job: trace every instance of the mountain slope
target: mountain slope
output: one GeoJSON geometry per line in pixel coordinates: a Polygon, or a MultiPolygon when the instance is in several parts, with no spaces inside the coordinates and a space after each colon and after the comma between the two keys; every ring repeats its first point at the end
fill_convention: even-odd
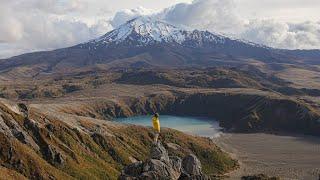
{"type": "Polygon", "coordinates": [[[240,40],[233,39],[206,31],[201,31],[197,30],[191,31],[181,29],[170,24],[149,18],[140,17],[129,21],[118,28],[94,40],[71,47],[50,51],[31,53],[14,57],[4,60],[0,60],[0,71],[5,73],[12,72],[19,75],[32,77],[44,73],[68,73],[76,71],[80,71],[96,69],[104,69],[113,67],[142,66],[166,66],[164,67],[197,66],[203,67],[220,65],[237,66],[241,64],[247,64],[253,61],[265,63],[314,64],[319,64],[320,50],[309,51],[301,50],[292,51],[275,49],[240,40]]]}
{"type": "MultiPolygon", "coordinates": [[[[152,142],[151,129],[144,127],[122,125],[97,119],[82,117],[56,112],[51,109],[50,113],[41,110],[34,106],[32,107],[21,104],[17,104],[0,99],[0,169],[1,175],[0,179],[6,177],[34,179],[117,179],[123,167],[136,161],[143,161],[147,159],[152,142]]],[[[212,143],[208,143],[208,139],[204,138],[196,137],[173,130],[167,129],[163,129],[161,141],[165,144],[178,142],[181,148],[175,149],[170,149],[169,153],[182,157],[193,151],[199,157],[203,164],[207,173],[214,175],[222,174],[237,167],[237,162],[231,158],[218,147],[212,143]]]]}

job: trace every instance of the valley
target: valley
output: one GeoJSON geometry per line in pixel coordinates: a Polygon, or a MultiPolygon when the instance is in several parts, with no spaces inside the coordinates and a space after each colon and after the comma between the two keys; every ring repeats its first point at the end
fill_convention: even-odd
{"type": "Polygon", "coordinates": [[[8,179],[24,178],[31,179],[117,179],[124,168],[133,163],[147,160],[152,146],[153,133],[151,128],[142,126],[119,123],[115,119],[149,115],[157,112],[161,115],[168,115],[177,117],[204,117],[215,121],[223,131],[222,135],[214,138],[202,137],[176,130],[172,127],[163,128],[160,139],[170,155],[182,158],[192,153],[198,157],[203,167],[203,172],[213,179],[238,179],[243,176],[261,174],[290,179],[317,178],[319,173],[318,164],[320,129],[320,97],[319,50],[294,50],[276,49],[200,30],[186,31],[164,22],[154,21],[149,18],[136,18],[99,38],[70,47],[56,50],[31,53],[0,60],[0,161],[1,165],[0,172],[8,179]]]}
{"type": "Polygon", "coordinates": [[[238,159],[241,163],[240,168],[228,174],[231,179],[239,179],[243,176],[254,172],[257,174],[267,174],[271,176],[281,177],[281,179],[317,179],[320,172],[319,166],[320,162],[319,152],[320,144],[320,139],[315,137],[296,134],[271,134],[257,133],[253,134],[239,133],[227,133],[214,140],[216,144],[228,152],[232,154],[234,158],[238,159]]]}
{"type": "MultiPolygon", "coordinates": [[[[125,165],[133,160],[130,156],[136,159],[143,159],[143,155],[147,153],[148,141],[150,129],[137,126],[122,125],[112,121],[115,118],[150,114],[154,112],[182,116],[198,116],[216,118],[226,133],[220,138],[214,139],[214,143],[221,147],[224,151],[231,152],[233,158],[239,160],[240,164],[240,173],[235,175],[231,172],[230,177],[237,177],[252,174],[262,173],[274,176],[299,178],[300,167],[311,162],[307,160],[296,161],[296,168],[291,171],[272,171],[278,166],[271,163],[267,157],[261,159],[249,153],[255,154],[264,153],[260,147],[271,153],[270,157],[278,158],[284,161],[289,161],[288,157],[276,155],[285,151],[291,140],[278,137],[258,136],[250,133],[260,133],[275,134],[282,133],[305,134],[319,136],[320,125],[319,121],[320,117],[318,105],[315,98],[301,91],[301,95],[291,96],[265,87],[262,82],[246,73],[240,76],[233,70],[220,68],[216,69],[193,71],[187,70],[161,71],[153,69],[142,69],[122,71],[67,76],[50,80],[40,78],[32,83],[26,82],[7,84],[6,89],[17,93],[3,95],[12,102],[23,102],[28,105],[33,115],[31,119],[38,119],[39,123],[44,125],[52,121],[62,123],[69,128],[77,129],[93,138],[93,142],[102,148],[109,147],[94,139],[95,134],[114,138],[114,133],[124,136],[124,132],[133,127],[134,133],[139,137],[142,129],[147,133],[143,139],[134,136],[131,141],[142,143],[140,148],[143,154],[128,155],[123,155],[127,160],[121,160],[120,166],[116,160],[114,166],[121,169],[121,164],[125,165]],[[259,166],[266,167],[260,169],[250,168],[259,165],[251,162],[255,159],[262,162],[259,166]],[[265,146],[257,145],[256,141],[262,142],[264,138],[270,139],[271,144],[264,142],[265,146]],[[272,146],[281,148],[277,152],[269,151],[272,146]],[[33,91],[28,91],[33,84],[37,84],[38,88],[33,91]],[[21,97],[18,92],[31,93],[21,97]],[[229,132],[239,132],[227,138],[229,132]],[[284,144],[284,148],[275,142],[279,141],[284,144]],[[191,81],[196,77],[204,81],[191,81]],[[147,77],[152,77],[152,81],[148,81],[147,77]],[[213,79],[209,79],[212,72],[213,79]],[[239,140],[244,142],[238,144],[239,140]],[[252,148],[257,150],[250,151],[252,148]]],[[[301,150],[297,147],[308,141],[301,137],[301,144],[293,144],[290,149],[292,154],[299,153],[311,154],[303,157],[315,156],[306,149],[301,150]]],[[[223,175],[236,167],[231,165],[219,174],[209,168],[205,172],[214,172],[212,177],[223,175]]],[[[190,143],[190,140],[175,139],[176,133],[168,143],[190,143]]],[[[122,147],[125,140],[116,138],[113,145],[122,147]]],[[[316,171],[303,172],[306,177],[316,177],[316,171]]],[[[277,87],[277,82],[272,79],[262,81],[277,87]]],[[[280,164],[286,169],[291,167],[291,163],[280,164]]],[[[88,175],[99,177],[94,173],[80,175],[84,177],[88,175]]],[[[123,147],[131,148],[138,148],[129,144],[123,147]]],[[[66,144],[73,151],[76,146],[66,144]]],[[[103,149],[98,153],[111,153],[103,149]]],[[[205,146],[212,146],[204,139],[205,146]]],[[[116,168],[114,172],[115,176],[120,172],[116,168]]],[[[63,170],[53,163],[53,167],[63,170]]],[[[31,176],[22,172],[18,172],[26,176],[31,176]]],[[[57,137],[62,132],[57,130],[57,137]]],[[[176,132],[168,129],[168,133],[176,132]]],[[[108,138],[105,142],[111,142],[108,138]]],[[[117,150],[117,154],[123,152],[117,150]]],[[[318,143],[312,145],[317,147],[318,143]]]]}

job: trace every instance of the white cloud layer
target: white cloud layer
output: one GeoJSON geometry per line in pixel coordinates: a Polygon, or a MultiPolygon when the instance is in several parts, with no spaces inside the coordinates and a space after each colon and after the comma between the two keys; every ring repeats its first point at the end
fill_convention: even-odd
{"type": "MultiPolygon", "coordinates": [[[[207,30],[234,37],[277,48],[298,49],[320,49],[320,22],[311,22],[311,21],[296,23],[283,22],[272,19],[248,19],[242,18],[240,14],[237,13],[236,9],[236,5],[233,0],[195,0],[191,3],[181,3],[154,14],[152,16],[166,21],[179,26],[188,27],[195,29],[207,30]]],[[[124,18],[119,18],[117,13],[114,19],[115,24],[120,24],[139,15],[147,14],[138,9],[131,11],[123,11],[119,14],[124,18]]]]}
{"type": "Polygon", "coordinates": [[[111,22],[111,25],[115,28],[116,28],[127,21],[140,16],[148,16],[153,14],[153,11],[142,7],[138,7],[138,8],[128,10],[130,9],[128,9],[122,10],[116,13],[111,22]]]}
{"type": "Polygon", "coordinates": [[[0,1],[1,4],[0,9],[0,57],[7,57],[21,53],[42,50],[49,50],[68,46],[87,41],[100,35],[112,29],[112,27],[108,21],[99,19],[94,24],[90,25],[80,20],[69,18],[68,13],[85,10],[85,6],[77,0],[70,0],[65,3],[61,1],[51,0],[31,0],[27,2],[22,0],[12,1],[0,1]]]}
{"type": "MultiPolygon", "coordinates": [[[[105,7],[114,1],[62,0],[30,0],[27,2],[23,0],[8,1],[4,0],[0,0],[0,58],[14,55],[25,52],[40,50],[47,50],[70,46],[99,36],[135,17],[140,16],[153,16],[176,25],[215,32],[238,38],[245,39],[253,42],[267,45],[272,47],[293,49],[298,48],[307,48],[311,49],[320,48],[320,20],[311,19],[304,22],[288,22],[273,17],[269,18],[261,17],[253,19],[246,18],[239,10],[239,3],[243,2],[252,5],[251,0],[193,0],[185,0],[190,3],[180,3],[165,9],[152,10],[141,7],[113,12],[111,7],[105,7]],[[92,2],[96,2],[96,6],[92,7],[92,2]],[[101,7],[99,7],[99,2],[101,2],[101,7]]],[[[294,5],[285,11],[297,10],[299,2],[295,0],[294,5]]],[[[314,1],[314,6],[320,5],[317,0],[306,0],[309,8],[312,1],[314,1]]],[[[279,9],[284,8],[282,3],[281,8],[275,9],[271,12],[280,12],[279,9]]],[[[129,4],[134,2],[128,1],[129,4]]],[[[146,4],[151,2],[145,1],[146,4]]],[[[273,7],[268,4],[269,8],[273,7]]],[[[118,3],[117,6],[122,5],[118,3]]]]}
{"type": "Polygon", "coordinates": [[[240,34],[240,37],[250,40],[257,43],[264,44],[274,47],[282,48],[297,49],[301,49],[305,48],[310,49],[320,49],[320,22],[306,22],[293,24],[289,23],[278,22],[273,20],[255,20],[251,21],[245,31],[240,34]]]}
{"type": "Polygon", "coordinates": [[[178,4],[172,7],[167,9],[160,13],[163,18],[169,22],[173,23],[187,26],[198,29],[209,30],[216,32],[220,32],[226,34],[234,33],[235,27],[240,28],[246,23],[246,20],[240,18],[240,16],[234,11],[235,5],[233,0],[194,0],[192,4],[182,3],[178,4]]]}

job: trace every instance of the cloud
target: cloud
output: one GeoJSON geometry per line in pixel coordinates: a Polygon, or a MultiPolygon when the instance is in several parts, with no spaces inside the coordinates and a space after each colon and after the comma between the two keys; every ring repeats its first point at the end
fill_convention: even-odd
{"type": "Polygon", "coordinates": [[[114,17],[111,21],[111,25],[115,28],[116,28],[122,24],[123,24],[128,21],[134,18],[141,16],[149,16],[153,14],[153,11],[142,7],[137,7],[139,8],[131,9],[127,9],[117,12],[114,17]]]}
{"type": "Polygon", "coordinates": [[[112,29],[112,28],[108,20],[103,20],[99,19],[90,25],[83,21],[75,19],[69,18],[68,14],[74,11],[78,12],[84,9],[77,0],[64,1],[46,0],[32,0],[27,3],[24,1],[18,1],[7,2],[1,2],[0,11],[0,58],[4,58],[13,55],[21,53],[39,50],[48,50],[70,46],[74,45],[78,43],[84,42],[97,37],[112,29]]]}
{"type": "Polygon", "coordinates": [[[312,49],[320,49],[320,22],[305,22],[295,23],[283,22],[272,19],[248,19],[242,18],[240,14],[238,14],[234,0],[195,0],[191,3],[181,3],[167,9],[156,15],[160,18],[174,24],[181,26],[186,26],[195,29],[208,30],[212,32],[217,32],[231,37],[243,39],[277,48],[298,49],[296,48],[305,49],[303,48],[312,49]]]}
{"type": "Polygon", "coordinates": [[[17,41],[22,38],[23,34],[23,27],[21,23],[15,19],[13,18],[5,18],[5,17],[0,15],[0,22],[1,24],[5,24],[5,26],[1,27],[0,30],[0,43],[10,42],[14,42],[17,41]]]}
{"type": "Polygon", "coordinates": [[[0,59],[2,58],[9,57],[19,54],[27,52],[31,52],[31,50],[29,49],[24,49],[23,47],[19,47],[17,44],[9,43],[11,44],[5,43],[0,43],[0,59]]]}
{"type": "Polygon", "coordinates": [[[246,30],[239,35],[242,38],[250,40],[254,42],[264,44],[272,47],[283,48],[295,49],[300,48],[300,49],[304,48],[313,49],[320,48],[320,23],[315,22],[311,22],[295,23],[296,24],[288,23],[278,22],[274,20],[255,20],[251,21],[246,30]]]}
{"type": "Polygon", "coordinates": [[[151,10],[140,7],[130,10],[128,9],[117,12],[114,17],[111,21],[111,25],[115,28],[129,20],[130,20],[139,16],[149,16],[166,21],[172,24],[179,26],[188,27],[194,29],[209,30],[213,32],[217,32],[227,34],[233,33],[236,29],[243,28],[247,22],[245,19],[241,19],[239,15],[233,10],[235,7],[233,0],[195,0],[191,3],[180,3],[173,6],[165,9],[159,12],[155,12],[151,10]]]}
{"type": "MultiPolygon", "coordinates": [[[[296,23],[281,21],[272,18],[264,19],[260,18],[252,19],[245,18],[238,10],[239,3],[245,1],[250,5],[254,1],[250,0],[194,0],[189,3],[180,3],[165,9],[152,10],[141,7],[133,9],[127,9],[112,13],[113,9],[111,10],[107,5],[114,2],[118,8],[124,4],[116,2],[95,0],[93,5],[86,0],[18,0],[12,1],[0,0],[0,58],[2,58],[26,52],[40,50],[47,50],[65,47],[90,40],[104,34],[129,20],[138,16],[151,16],[168,22],[178,26],[189,27],[192,29],[206,30],[223,34],[237,38],[243,39],[277,48],[310,48],[308,49],[320,48],[320,22],[296,22],[296,23]]],[[[295,7],[298,7],[298,0],[295,0],[295,7]]],[[[130,4],[137,4],[130,0],[130,4]]],[[[272,3],[267,7],[270,9],[272,3]]],[[[309,3],[314,0],[308,0],[309,3]]]]}
{"type": "Polygon", "coordinates": [[[181,3],[174,6],[163,11],[160,15],[164,19],[169,22],[180,25],[188,26],[193,28],[205,30],[209,30],[215,32],[219,32],[227,34],[234,33],[235,29],[242,28],[247,21],[243,19],[234,11],[235,7],[233,0],[195,0],[191,3],[181,3]]]}
{"type": "Polygon", "coordinates": [[[56,1],[58,0],[29,0],[28,3],[24,2],[20,2],[22,3],[24,8],[30,8],[30,9],[42,11],[47,13],[58,14],[64,14],[77,11],[81,11],[85,10],[88,6],[88,4],[87,3],[80,0],[56,1]]]}
{"type": "Polygon", "coordinates": [[[7,7],[5,6],[9,4],[5,2],[3,2],[3,6],[0,6],[0,43],[13,42],[18,40],[22,38],[23,28],[21,23],[13,17],[11,16],[6,16],[9,14],[14,13],[10,10],[12,9],[5,8],[7,7]]]}

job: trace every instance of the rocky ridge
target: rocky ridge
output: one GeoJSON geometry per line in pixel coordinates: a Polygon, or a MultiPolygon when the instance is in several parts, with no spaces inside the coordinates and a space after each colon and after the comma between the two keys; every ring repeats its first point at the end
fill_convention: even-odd
{"type": "Polygon", "coordinates": [[[129,180],[152,179],[169,179],[173,180],[177,179],[182,180],[206,180],[211,179],[202,172],[201,163],[197,157],[193,154],[189,154],[182,159],[176,156],[169,156],[167,151],[160,142],[158,142],[152,146],[150,156],[145,162],[140,161],[129,165],[124,168],[120,176],[119,175],[119,180],[129,180]]]}

